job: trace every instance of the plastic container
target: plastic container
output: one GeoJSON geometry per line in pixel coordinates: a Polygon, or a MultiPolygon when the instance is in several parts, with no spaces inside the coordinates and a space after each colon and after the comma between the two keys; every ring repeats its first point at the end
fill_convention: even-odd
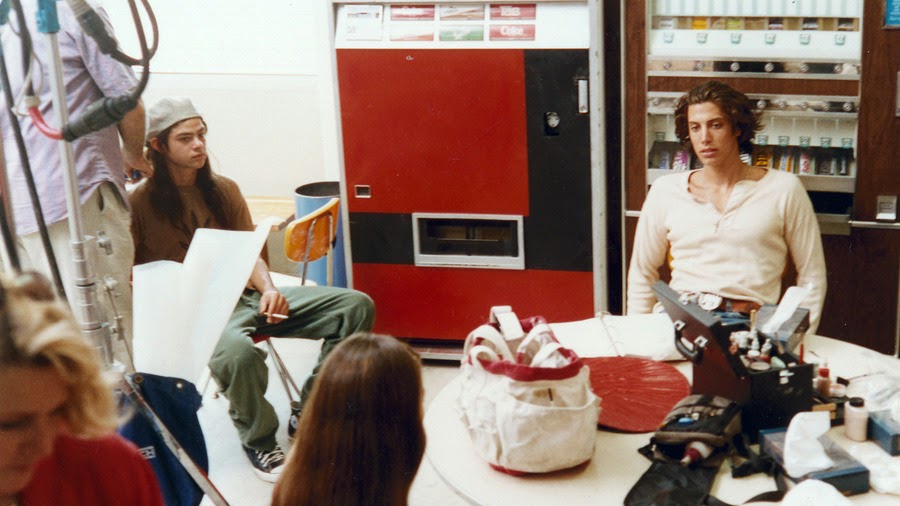
{"type": "Polygon", "coordinates": [[[863,398],[857,397],[853,397],[845,404],[844,412],[845,434],[848,439],[860,442],[867,440],[868,417],[868,411],[863,398]]]}
{"type": "Polygon", "coordinates": [[[682,465],[688,466],[692,466],[700,462],[711,455],[713,448],[708,444],[698,441],[692,441],[686,445],[686,446],[683,458],[680,461],[682,465]]]}
{"type": "MultiPolygon", "coordinates": [[[[306,184],[298,187],[295,191],[296,217],[302,217],[317,209],[328,202],[331,198],[336,197],[340,198],[340,187],[338,181],[327,181],[306,184]]],[[[333,279],[333,287],[347,287],[346,268],[342,220],[339,213],[336,242],[334,248],[333,258],[334,262],[333,279]]],[[[321,286],[327,285],[327,261],[324,257],[309,264],[306,277],[321,286]]],[[[342,209],[345,203],[341,202],[338,206],[342,209]]]]}

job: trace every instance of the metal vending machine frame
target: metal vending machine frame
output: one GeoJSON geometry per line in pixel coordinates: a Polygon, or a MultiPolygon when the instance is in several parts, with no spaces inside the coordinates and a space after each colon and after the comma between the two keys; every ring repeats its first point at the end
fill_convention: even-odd
{"type": "Polygon", "coordinates": [[[488,309],[497,304],[511,305],[521,314],[542,314],[550,321],[583,320],[608,307],[604,107],[601,37],[597,35],[602,15],[599,0],[552,2],[384,2],[332,1],[329,18],[332,65],[337,92],[340,179],[350,286],[371,295],[377,307],[376,331],[406,338],[459,341],[487,319],[488,309]]]}

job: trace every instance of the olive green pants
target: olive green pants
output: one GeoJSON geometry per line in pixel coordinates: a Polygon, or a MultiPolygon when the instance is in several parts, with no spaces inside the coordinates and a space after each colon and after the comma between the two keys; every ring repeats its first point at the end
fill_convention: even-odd
{"type": "Polygon", "coordinates": [[[317,363],[303,386],[301,394],[301,406],[307,399],[315,379],[326,356],[344,338],[356,332],[371,330],[374,322],[374,304],[368,296],[360,292],[343,288],[312,286],[279,288],[290,306],[289,318],[275,324],[266,324],[266,316],[259,314],[259,292],[247,290],[242,294],[216,347],[209,365],[212,376],[230,403],[229,412],[243,445],[259,450],[270,450],[275,447],[278,418],[273,407],[264,397],[268,381],[268,369],[265,363],[266,351],[254,345],[250,334],[262,334],[280,337],[298,337],[312,339],[324,339],[317,363]]]}

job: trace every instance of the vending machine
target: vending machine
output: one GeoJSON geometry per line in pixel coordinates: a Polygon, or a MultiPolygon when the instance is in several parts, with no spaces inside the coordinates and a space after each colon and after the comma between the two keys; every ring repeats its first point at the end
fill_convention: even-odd
{"type": "Polygon", "coordinates": [[[589,318],[603,306],[606,244],[602,220],[601,164],[596,147],[602,126],[597,111],[602,99],[597,61],[590,61],[596,23],[593,1],[532,3],[334,3],[334,38],[342,150],[342,188],[349,220],[350,263],[353,287],[370,295],[376,303],[376,331],[400,337],[439,340],[464,340],[468,332],[487,320],[490,306],[511,305],[520,316],[541,315],[554,322],[589,318]]]}

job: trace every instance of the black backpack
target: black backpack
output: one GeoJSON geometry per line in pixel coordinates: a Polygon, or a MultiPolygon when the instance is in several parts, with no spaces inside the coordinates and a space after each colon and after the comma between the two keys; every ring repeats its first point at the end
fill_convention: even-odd
{"type": "MultiPolygon", "coordinates": [[[[748,456],[746,440],[741,431],[741,408],[735,401],[719,396],[694,394],[683,399],[675,405],[652,437],[649,444],[638,450],[653,462],[650,467],[632,488],[625,499],[625,506],[677,506],[722,505],[721,501],[708,495],[723,460],[737,454],[748,456]]],[[[751,455],[752,458],[740,466],[732,468],[732,476],[739,477],[765,470],[765,463],[751,455]]]]}

